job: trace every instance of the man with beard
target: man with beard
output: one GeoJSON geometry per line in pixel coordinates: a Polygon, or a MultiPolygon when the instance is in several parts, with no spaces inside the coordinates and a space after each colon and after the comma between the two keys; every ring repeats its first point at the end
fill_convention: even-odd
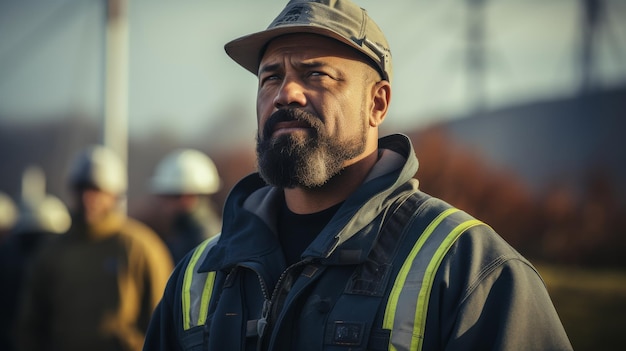
{"type": "Polygon", "coordinates": [[[542,281],[533,266],[485,224],[443,202],[419,191],[415,175],[418,164],[408,137],[397,134],[379,138],[378,129],[387,114],[391,96],[392,67],[389,47],[382,32],[364,10],[348,0],[292,0],[266,30],[233,40],[224,47],[231,58],[258,77],[257,114],[258,130],[257,141],[258,173],[245,177],[233,188],[225,204],[222,234],[203,243],[182,261],[171,276],[163,298],[152,317],[144,350],[568,350],[572,348],[542,281]]]}

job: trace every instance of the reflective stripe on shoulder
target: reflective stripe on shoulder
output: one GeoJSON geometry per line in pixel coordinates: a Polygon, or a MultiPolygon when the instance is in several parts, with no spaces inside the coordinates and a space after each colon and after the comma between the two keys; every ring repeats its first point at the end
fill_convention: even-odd
{"type": "Polygon", "coordinates": [[[197,273],[196,268],[198,262],[202,262],[210,250],[217,242],[220,235],[219,234],[203,241],[194,251],[185,271],[183,280],[182,297],[183,329],[187,330],[194,326],[203,325],[206,321],[207,314],[215,277],[215,272],[197,273]]]}
{"type": "Polygon", "coordinates": [[[434,278],[438,268],[444,257],[450,248],[462,233],[472,227],[484,224],[466,213],[455,208],[451,208],[444,211],[431,222],[419,238],[403,264],[396,278],[387,303],[382,327],[391,331],[389,350],[394,351],[414,351],[421,350],[423,341],[428,304],[434,278]]]}

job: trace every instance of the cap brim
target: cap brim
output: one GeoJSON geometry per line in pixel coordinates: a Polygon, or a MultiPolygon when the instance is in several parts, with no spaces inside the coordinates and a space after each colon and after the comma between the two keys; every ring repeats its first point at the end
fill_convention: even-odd
{"type": "Polygon", "coordinates": [[[227,54],[236,62],[247,70],[256,75],[258,74],[258,70],[262,54],[267,44],[272,40],[282,35],[302,33],[310,33],[325,36],[334,39],[347,45],[375,60],[377,59],[372,57],[363,51],[358,45],[339,34],[329,29],[311,24],[297,24],[295,25],[284,25],[248,35],[235,39],[227,43],[224,47],[227,54]]]}

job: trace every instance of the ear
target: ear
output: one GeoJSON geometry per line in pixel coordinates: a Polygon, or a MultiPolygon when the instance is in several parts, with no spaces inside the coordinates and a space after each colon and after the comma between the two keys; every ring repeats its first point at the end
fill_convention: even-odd
{"type": "Polygon", "coordinates": [[[389,82],[385,80],[382,80],[375,83],[372,87],[372,107],[371,107],[369,123],[371,127],[377,127],[382,123],[386,116],[389,106],[391,98],[391,87],[389,82]]]}

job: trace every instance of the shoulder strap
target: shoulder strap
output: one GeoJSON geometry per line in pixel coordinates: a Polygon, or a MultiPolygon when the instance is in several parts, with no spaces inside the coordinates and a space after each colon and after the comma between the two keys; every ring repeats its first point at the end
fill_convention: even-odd
{"type": "Polygon", "coordinates": [[[390,338],[390,331],[375,327],[373,324],[389,289],[389,281],[392,275],[393,264],[400,247],[415,216],[429,198],[424,193],[412,191],[400,196],[391,207],[383,222],[375,244],[368,256],[366,261],[356,267],[348,280],[343,292],[338,299],[328,317],[324,342],[326,345],[349,346],[371,350],[387,350],[390,338]]]}
{"type": "MultiPolygon", "coordinates": [[[[421,350],[422,346],[429,299],[435,275],[445,255],[461,234],[469,229],[482,223],[461,210],[443,204],[448,208],[442,212],[430,223],[419,237],[403,264],[395,280],[387,302],[382,328],[391,330],[391,339],[389,345],[389,350],[421,350]]],[[[433,201],[439,201],[433,197],[433,201]]]]}
{"type": "Polygon", "coordinates": [[[415,214],[421,206],[428,198],[423,193],[417,192],[413,192],[403,196],[397,200],[397,204],[390,209],[391,212],[383,223],[374,246],[368,256],[366,261],[358,266],[352,276],[346,288],[346,293],[364,295],[383,296],[387,286],[392,263],[398,250],[399,243],[403,241],[402,238],[406,235],[406,231],[413,219],[415,214]]]}
{"type": "MultiPolygon", "coordinates": [[[[462,211],[438,199],[417,191],[401,198],[384,224],[376,244],[366,262],[358,266],[347,285],[343,300],[360,294],[358,310],[349,314],[361,316],[361,320],[371,320],[390,285],[391,287],[385,307],[382,330],[375,329],[370,332],[368,328],[361,333],[342,333],[343,329],[358,330],[356,326],[342,322],[335,326],[329,325],[331,331],[326,335],[370,335],[367,349],[378,350],[421,350],[430,295],[436,273],[445,255],[460,236],[471,227],[484,224],[462,211]],[[426,228],[420,233],[391,285],[388,282],[392,264],[401,245],[407,242],[404,238],[408,235],[416,235],[410,232],[415,227],[426,228]],[[413,222],[435,217],[427,226],[413,225],[413,222]]],[[[345,344],[346,340],[331,340],[327,337],[326,342],[331,344],[340,342],[345,344]]],[[[350,303],[344,303],[348,306],[355,306],[350,303]]]]}
{"type": "Polygon", "coordinates": [[[197,272],[197,264],[203,261],[207,254],[218,241],[220,236],[219,234],[204,241],[194,249],[193,253],[188,263],[184,273],[182,288],[182,311],[183,329],[186,331],[196,326],[205,325],[208,313],[209,303],[211,298],[216,272],[197,272]]]}

